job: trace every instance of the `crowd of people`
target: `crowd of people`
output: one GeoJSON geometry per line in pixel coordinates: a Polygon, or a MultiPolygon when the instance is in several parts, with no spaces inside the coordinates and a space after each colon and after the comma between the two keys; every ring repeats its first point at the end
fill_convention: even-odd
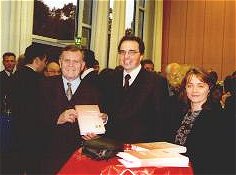
{"type": "Polygon", "coordinates": [[[69,45],[62,49],[58,62],[48,62],[45,49],[36,45],[31,45],[25,49],[23,61],[16,71],[16,55],[10,52],[3,54],[3,64],[5,68],[1,73],[1,113],[5,115],[10,111],[12,118],[12,142],[7,153],[3,153],[1,157],[1,173],[28,174],[56,174],[72,153],[80,147],[83,141],[99,137],[107,137],[123,143],[131,143],[161,141],[167,141],[188,147],[186,154],[189,158],[195,174],[235,174],[235,108],[236,72],[226,77],[223,86],[217,84],[217,74],[213,71],[207,71],[201,68],[172,63],[167,66],[165,74],[154,71],[154,65],[152,61],[144,58],[145,45],[143,41],[138,37],[127,35],[121,39],[117,49],[121,65],[114,69],[107,68],[99,72],[99,65],[92,50],[84,49],[74,45],[69,45]],[[91,133],[81,136],[77,120],[78,115],[74,107],[79,104],[95,104],[99,106],[106,129],[105,135],[98,135],[91,133]]]}

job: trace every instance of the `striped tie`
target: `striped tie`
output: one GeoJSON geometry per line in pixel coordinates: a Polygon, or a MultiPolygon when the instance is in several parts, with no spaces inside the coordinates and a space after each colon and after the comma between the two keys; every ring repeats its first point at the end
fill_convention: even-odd
{"type": "Polygon", "coordinates": [[[71,83],[67,82],[69,83],[67,83],[68,87],[66,91],[66,95],[69,101],[71,100],[72,96],[72,94],[71,83]]]}

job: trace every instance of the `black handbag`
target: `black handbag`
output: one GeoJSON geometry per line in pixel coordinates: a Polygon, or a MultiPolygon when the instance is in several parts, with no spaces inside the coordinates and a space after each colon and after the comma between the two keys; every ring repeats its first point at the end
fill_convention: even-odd
{"type": "Polygon", "coordinates": [[[83,143],[82,149],[82,153],[91,158],[97,160],[106,160],[110,158],[115,156],[118,152],[123,150],[123,144],[111,139],[103,137],[99,137],[99,138],[88,140],[83,143]]]}

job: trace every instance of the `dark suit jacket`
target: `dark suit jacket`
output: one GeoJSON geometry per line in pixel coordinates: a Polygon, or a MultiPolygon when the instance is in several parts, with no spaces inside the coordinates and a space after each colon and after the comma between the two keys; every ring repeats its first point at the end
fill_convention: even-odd
{"type": "Polygon", "coordinates": [[[11,169],[12,173],[17,174],[24,173],[25,171],[28,173],[39,173],[39,164],[42,152],[43,152],[42,141],[42,134],[41,136],[43,130],[42,126],[42,122],[40,114],[41,109],[40,106],[40,94],[39,96],[40,88],[39,83],[42,76],[28,67],[24,66],[14,74],[14,88],[12,92],[13,115],[12,118],[12,131],[11,135],[13,140],[12,139],[11,145],[13,157],[11,155],[11,169]]]}
{"type": "Polygon", "coordinates": [[[227,98],[225,102],[224,115],[224,119],[223,123],[225,127],[224,131],[225,135],[225,137],[223,137],[223,142],[228,144],[225,150],[225,156],[228,161],[229,159],[229,162],[227,162],[227,166],[225,166],[225,170],[226,170],[232,174],[236,174],[236,166],[235,168],[236,162],[236,95],[234,94],[231,95],[231,96],[227,98]]]}
{"type": "MultiPolygon", "coordinates": [[[[189,158],[193,166],[195,174],[209,174],[213,173],[214,174],[218,173],[221,174],[223,165],[228,160],[223,160],[222,158],[224,154],[224,149],[227,143],[223,143],[223,137],[225,137],[224,132],[224,126],[222,125],[223,117],[224,117],[221,109],[217,107],[213,107],[212,109],[203,109],[198,116],[195,121],[192,128],[190,133],[188,134],[186,142],[184,146],[188,149],[186,154],[189,158]]],[[[173,136],[173,143],[175,138],[176,132],[179,128],[183,119],[184,113],[178,120],[178,116],[176,116],[177,125],[173,136]]]]}
{"type": "Polygon", "coordinates": [[[98,76],[97,72],[93,71],[90,72],[83,78],[83,82],[87,82],[88,83],[92,85],[90,86],[94,86],[97,87],[98,85],[98,76]]]}
{"type": "Polygon", "coordinates": [[[148,72],[143,69],[141,69],[134,81],[128,89],[129,90],[124,90],[123,85],[123,70],[116,70],[109,74],[108,83],[104,83],[105,85],[103,89],[106,99],[105,98],[106,114],[107,112],[109,117],[108,121],[106,135],[109,137],[125,142],[157,141],[161,138],[162,134],[162,122],[163,112],[165,100],[164,90],[160,81],[160,78],[154,73],[148,72]]]}
{"type": "Polygon", "coordinates": [[[2,113],[4,109],[2,109],[6,107],[4,106],[3,105],[4,100],[7,100],[6,102],[9,108],[11,107],[11,102],[9,98],[9,97],[11,94],[13,87],[13,80],[12,75],[10,78],[7,74],[4,70],[0,72],[0,99],[1,107],[1,111],[2,113]],[[5,98],[6,95],[6,99],[5,98]]]}
{"type": "MultiPolygon", "coordinates": [[[[61,76],[56,76],[43,80],[42,94],[43,104],[44,107],[42,115],[44,119],[45,129],[46,133],[45,134],[45,138],[47,137],[46,141],[48,144],[48,150],[47,155],[52,159],[50,163],[55,163],[54,165],[50,164],[52,169],[53,170],[49,170],[50,173],[54,173],[59,170],[59,169],[70,155],[80,146],[81,142],[81,138],[77,121],[73,124],[67,123],[60,125],[56,124],[60,114],[68,109],[74,108],[75,105],[90,104],[99,104],[100,98],[99,91],[88,82],[82,80],[79,86],[76,91],[73,95],[71,100],[68,101],[64,90],[63,81],[61,76]]],[[[48,167],[47,163],[44,165],[48,167]]]]}
{"type": "Polygon", "coordinates": [[[40,74],[32,70],[31,68],[25,66],[16,72],[14,76],[14,89],[12,93],[13,109],[14,116],[13,123],[13,131],[15,144],[13,145],[17,146],[17,149],[21,151],[28,152],[32,151],[34,152],[36,151],[36,147],[39,148],[38,144],[42,141],[40,140],[41,126],[41,116],[39,115],[40,111],[40,94],[39,96],[40,88],[39,84],[42,77],[40,74]]]}

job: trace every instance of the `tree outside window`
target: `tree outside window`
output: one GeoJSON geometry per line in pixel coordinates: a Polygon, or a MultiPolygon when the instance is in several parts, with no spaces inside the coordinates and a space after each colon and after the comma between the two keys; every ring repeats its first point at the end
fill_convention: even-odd
{"type": "Polygon", "coordinates": [[[71,2],[67,1],[69,2],[66,4],[61,8],[55,8],[55,7],[51,9],[47,4],[45,4],[43,0],[35,0],[34,7],[34,14],[33,35],[37,35],[60,40],[74,40],[75,32],[75,27],[76,9],[76,5],[71,2]]]}

